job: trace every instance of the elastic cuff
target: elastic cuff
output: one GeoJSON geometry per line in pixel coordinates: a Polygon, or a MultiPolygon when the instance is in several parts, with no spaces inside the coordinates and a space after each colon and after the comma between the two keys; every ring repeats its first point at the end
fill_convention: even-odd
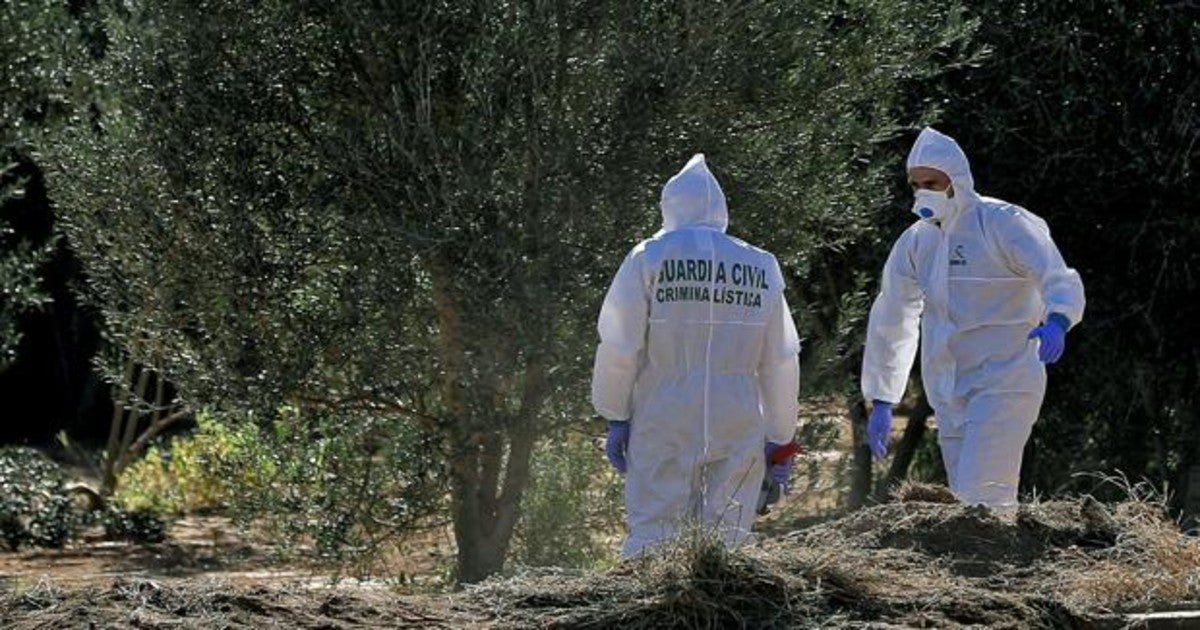
{"type": "Polygon", "coordinates": [[[893,407],[894,403],[876,399],[872,401],[873,406],[878,407],[882,406],[889,409],[893,407]]]}
{"type": "Polygon", "coordinates": [[[608,425],[611,429],[616,426],[624,426],[629,424],[629,420],[608,420],[608,425]]]}
{"type": "Polygon", "coordinates": [[[1053,313],[1048,316],[1047,321],[1048,323],[1052,323],[1059,326],[1064,332],[1069,330],[1071,327],[1071,322],[1066,316],[1059,313],[1053,313]]]}

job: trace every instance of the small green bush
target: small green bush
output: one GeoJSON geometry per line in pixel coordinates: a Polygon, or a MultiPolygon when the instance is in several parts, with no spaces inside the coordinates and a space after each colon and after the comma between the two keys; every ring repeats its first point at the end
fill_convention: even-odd
{"type": "MultiPolygon", "coordinates": [[[[114,502],[136,513],[182,513],[221,509],[243,526],[253,525],[277,542],[279,553],[311,552],[322,559],[343,564],[370,564],[379,545],[395,534],[406,531],[441,505],[442,494],[432,481],[436,471],[435,452],[425,435],[407,424],[356,416],[306,415],[286,407],[271,422],[255,422],[252,416],[229,416],[200,413],[196,431],[151,448],[123,474],[114,502]]],[[[127,523],[119,519],[105,526],[123,537],[127,523]]]]}
{"type": "Polygon", "coordinates": [[[436,481],[439,473],[438,448],[427,433],[403,421],[356,415],[324,414],[308,415],[286,408],[262,435],[265,444],[259,466],[262,482],[241,488],[234,502],[234,514],[242,523],[252,519],[288,552],[303,544],[320,559],[369,572],[378,558],[378,550],[389,540],[422,524],[444,504],[444,490],[436,481]]]}
{"type": "Polygon", "coordinates": [[[564,437],[548,440],[535,450],[532,463],[532,480],[523,498],[521,520],[514,535],[512,558],[518,564],[529,566],[554,566],[574,568],[595,568],[614,561],[622,532],[624,512],[620,478],[612,472],[603,454],[589,437],[569,433],[564,437]]]}
{"type": "Polygon", "coordinates": [[[164,541],[167,536],[167,524],[158,514],[149,509],[141,508],[128,510],[118,506],[109,506],[103,512],[100,519],[107,540],[125,540],[140,543],[156,543],[164,541]]]}
{"type": "Polygon", "coordinates": [[[72,503],[64,488],[66,477],[58,466],[36,450],[24,447],[0,447],[0,537],[10,550],[15,550],[24,545],[53,548],[60,548],[78,529],[79,521],[72,508],[72,503]]]}
{"type": "Polygon", "coordinates": [[[120,486],[114,497],[116,502],[133,510],[145,510],[178,514],[182,513],[224,509],[229,506],[231,496],[250,487],[256,487],[263,482],[265,469],[271,466],[256,426],[216,420],[209,413],[200,413],[197,419],[198,427],[192,434],[172,438],[168,443],[150,447],[143,458],[131,465],[122,476],[120,486]]]}
{"type": "Polygon", "coordinates": [[[154,543],[166,540],[167,524],[151,507],[128,509],[118,503],[111,503],[96,511],[78,511],[66,483],[68,478],[59,466],[35,449],[22,447],[0,448],[0,539],[11,552],[23,547],[60,548],[77,536],[82,528],[98,525],[103,527],[106,539],[131,541],[141,543],[154,543]]]}

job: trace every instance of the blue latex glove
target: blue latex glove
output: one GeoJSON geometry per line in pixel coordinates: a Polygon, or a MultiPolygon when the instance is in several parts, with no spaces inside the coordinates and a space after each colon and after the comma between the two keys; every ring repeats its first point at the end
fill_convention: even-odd
{"type": "Polygon", "coordinates": [[[867,442],[872,452],[877,459],[881,459],[886,456],[888,449],[888,444],[893,418],[892,403],[879,400],[874,400],[867,427],[867,442]]]}
{"type": "Polygon", "coordinates": [[[1031,339],[1038,338],[1040,342],[1038,356],[1043,363],[1051,364],[1056,362],[1062,355],[1065,348],[1065,336],[1070,324],[1066,317],[1057,313],[1052,313],[1045,323],[1033,329],[1027,338],[1031,339]]]}
{"type": "Polygon", "coordinates": [[[630,435],[630,425],[629,421],[609,420],[605,451],[608,460],[617,471],[624,474],[627,468],[626,456],[630,435]]]}
{"type": "Polygon", "coordinates": [[[772,454],[783,445],[771,442],[766,442],[764,450],[765,457],[768,464],[768,468],[767,473],[773,482],[785,487],[790,478],[794,462],[794,455],[787,457],[784,461],[774,464],[769,464],[772,454]]]}

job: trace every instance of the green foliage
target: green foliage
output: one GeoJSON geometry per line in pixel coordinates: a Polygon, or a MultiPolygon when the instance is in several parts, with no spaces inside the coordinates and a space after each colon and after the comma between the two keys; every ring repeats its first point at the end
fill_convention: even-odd
{"type": "Polygon", "coordinates": [[[228,507],[234,497],[249,489],[261,488],[264,483],[264,470],[271,460],[255,425],[216,421],[208,412],[197,417],[197,429],[189,435],[175,436],[166,444],[153,446],[122,474],[121,484],[114,496],[115,501],[132,509],[149,509],[157,512],[180,513],[222,509],[228,507]]]}
{"type": "Polygon", "coordinates": [[[521,505],[522,519],[515,533],[512,560],[525,566],[553,566],[577,568],[595,568],[614,562],[623,520],[623,482],[613,471],[593,440],[575,433],[569,433],[557,439],[548,439],[539,445],[533,456],[532,478],[521,505]]]}
{"type": "Polygon", "coordinates": [[[134,511],[179,513],[212,510],[227,511],[244,525],[266,529],[288,554],[310,543],[312,552],[325,561],[352,564],[365,563],[392,534],[411,529],[443,501],[426,478],[432,475],[438,462],[428,440],[414,431],[356,417],[322,416],[302,419],[294,409],[284,409],[268,426],[228,415],[200,414],[196,431],[147,450],[146,456],[127,469],[114,501],[134,511]]]}
{"type": "Polygon", "coordinates": [[[855,314],[863,311],[862,276],[829,273],[877,244],[873,226],[893,164],[870,159],[882,141],[897,133],[906,83],[924,79],[963,55],[962,42],[973,27],[951,6],[880,1],[680,12],[671,5],[608,6],[593,14],[580,7],[424,9],[358,6],[345,8],[169,4],[141,9],[133,18],[110,17],[111,46],[94,79],[104,85],[105,134],[95,137],[82,128],[53,145],[68,234],[92,273],[91,296],[106,313],[113,335],[145,363],[162,367],[192,396],[211,404],[252,405],[264,411],[302,391],[405,405],[447,416],[444,384],[427,376],[471,362],[460,396],[469,416],[523,423],[520,382],[505,375],[553,361],[556,369],[541,376],[558,403],[573,397],[590,364],[590,321],[612,267],[631,242],[655,229],[654,199],[661,181],[694,150],[708,151],[731,193],[735,231],[779,251],[792,274],[805,329],[836,341],[829,357],[852,353],[855,314]],[[460,332],[454,339],[436,314],[452,307],[460,332]],[[444,37],[467,27],[471,36],[444,37]],[[128,156],[115,165],[105,155],[128,156]]]}
{"type": "MultiPolygon", "coordinates": [[[[18,324],[21,315],[41,308],[51,300],[41,289],[39,270],[55,249],[56,242],[52,241],[37,246],[26,239],[22,239],[10,225],[4,216],[0,213],[0,370],[15,359],[17,349],[22,337],[18,324]]],[[[4,208],[7,201],[21,196],[20,183],[10,184],[7,170],[0,170],[0,209],[4,208]]]]}
{"type": "Polygon", "coordinates": [[[367,564],[379,547],[398,532],[412,530],[443,504],[443,497],[430,481],[441,461],[433,442],[425,435],[407,425],[391,426],[382,421],[329,414],[300,421],[293,410],[286,410],[270,431],[260,434],[257,482],[240,490],[230,501],[238,516],[268,529],[282,544],[308,542],[319,558],[340,563],[367,564]]]}
{"type": "Polygon", "coordinates": [[[79,45],[82,35],[79,22],[68,8],[68,3],[43,0],[13,0],[0,5],[0,67],[0,144],[6,148],[18,141],[30,139],[49,120],[70,116],[80,103],[76,100],[84,88],[72,75],[71,68],[84,52],[79,45]]]}
{"type": "Polygon", "coordinates": [[[159,513],[152,509],[142,508],[128,509],[110,504],[99,516],[99,520],[107,540],[121,540],[139,543],[159,543],[167,539],[167,525],[159,513]]]}
{"type": "Polygon", "coordinates": [[[12,552],[23,546],[58,548],[77,537],[82,528],[97,524],[103,527],[106,539],[150,543],[162,542],[166,537],[166,523],[155,510],[142,508],[128,509],[118,503],[109,504],[96,511],[80,511],[72,499],[66,484],[67,479],[62,469],[35,449],[20,447],[0,447],[0,539],[12,552]]]}
{"type": "Polygon", "coordinates": [[[0,99],[0,371],[13,361],[22,337],[20,326],[21,317],[45,306],[51,300],[41,285],[42,266],[56,250],[59,242],[48,234],[29,234],[29,228],[14,219],[19,207],[26,203],[26,187],[31,172],[36,170],[28,143],[46,129],[65,123],[83,101],[89,85],[86,81],[73,80],[71,69],[84,53],[80,45],[86,36],[80,25],[86,22],[90,13],[82,8],[70,10],[67,3],[41,0],[16,0],[0,4],[0,99]]]}
{"type": "Polygon", "coordinates": [[[22,447],[0,447],[0,536],[12,551],[23,545],[59,548],[74,534],[78,524],[71,502],[64,490],[65,477],[60,468],[36,450],[22,447]]]}

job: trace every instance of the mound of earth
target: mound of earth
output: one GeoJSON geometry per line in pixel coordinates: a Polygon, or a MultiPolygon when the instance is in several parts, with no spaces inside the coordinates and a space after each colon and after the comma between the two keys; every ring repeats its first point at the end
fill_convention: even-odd
{"type": "Polygon", "coordinates": [[[935,627],[1048,628],[1121,627],[1121,611],[1145,610],[1200,601],[1200,540],[1183,535],[1160,506],[1137,501],[1107,506],[1085,498],[1023,505],[1013,519],[1001,519],[987,509],[953,504],[909,501],[870,507],[831,521],[788,531],[785,523],[774,523],[776,535],[731,554],[698,533],[654,557],[624,563],[608,573],[573,575],[567,573],[529,574],[490,582],[470,591],[470,598],[493,613],[492,620],[505,627],[621,628],[839,628],[935,627]]]}
{"type": "Polygon", "coordinates": [[[73,585],[0,576],[0,628],[71,627],[369,628],[384,627],[471,628],[891,628],[907,627],[1074,628],[1124,627],[1123,612],[1200,605],[1200,540],[1182,534],[1160,505],[1138,500],[1108,505],[1084,498],[1023,505],[1013,519],[1002,519],[987,510],[943,502],[907,501],[876,506],[817,524],[790,526],[785,517],[771,521],[771,535],[731,553],[702,532],[692,533],[650,557],[624,562],[605,572],[523,569],[449,595],[402,596],[378,585],[314,585],[313,581],[217,581],[198,577],[119,579],[73,585]]]}

